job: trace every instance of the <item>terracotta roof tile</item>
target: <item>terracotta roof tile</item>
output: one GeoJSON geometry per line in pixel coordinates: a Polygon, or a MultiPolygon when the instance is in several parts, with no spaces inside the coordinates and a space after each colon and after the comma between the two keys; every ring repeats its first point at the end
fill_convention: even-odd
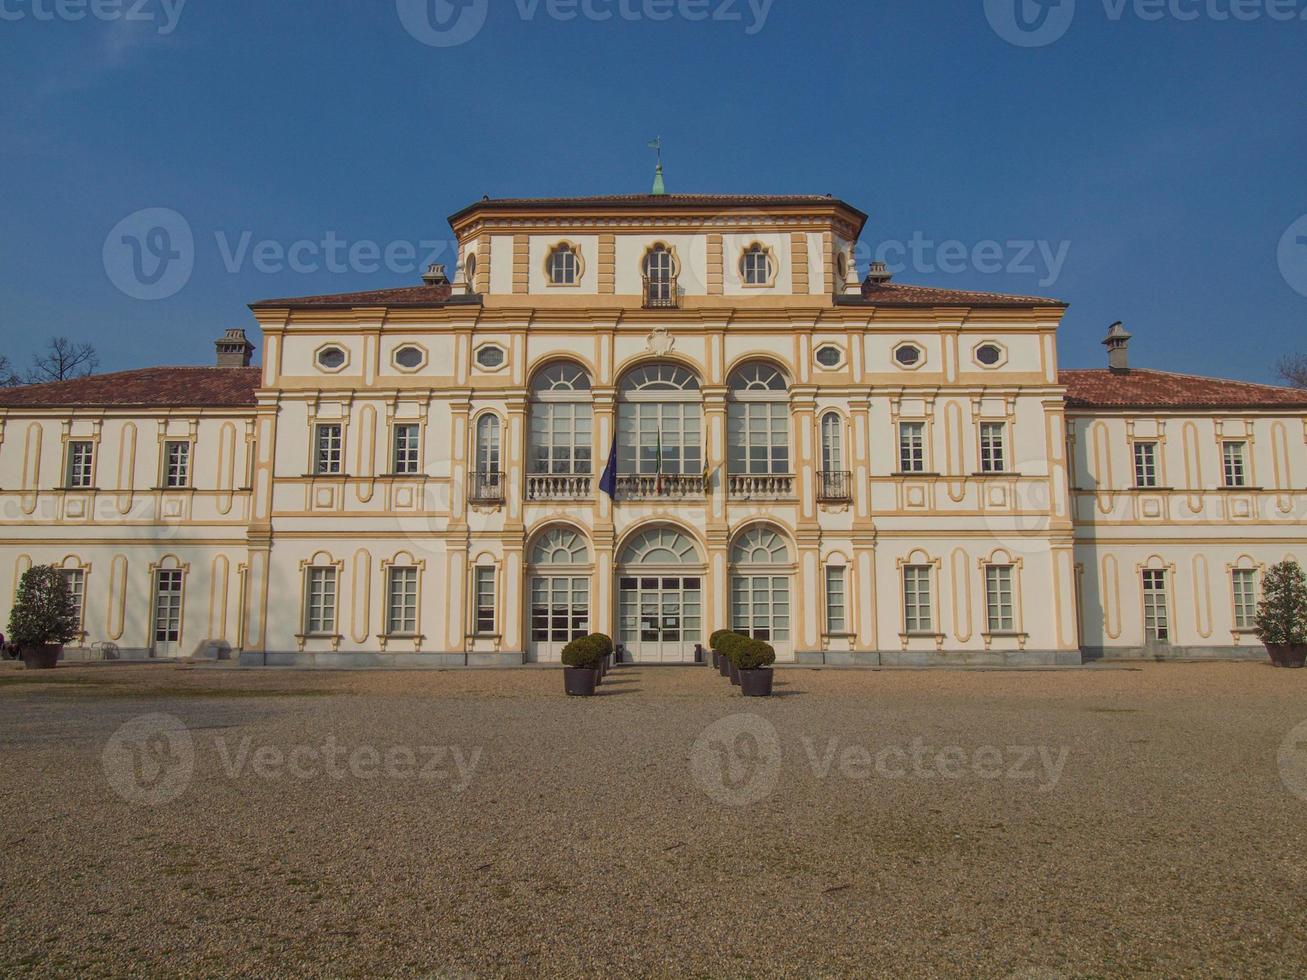
{"type": "Polygon", "coordinates": [[[251,309],[288,307],[301,308],[334,309],[360,307],[440,307],[449,304],[452,296],[452,287],[448,285],[433,286],[421,285],[359,292],[270,299],[258,301],[250,305],[251,309]]]}
{"type": "Polygon", "coordinates": [[[1059,381],[1068,388],[1066,399],[1068,409],[1213,409],[1230,408],[1271,409],[1280,408],[1298,410],[1307,409],[1307,390],[1297,389],[1143,369],[1133,369],[1127,372],[1113,372],[1107,369],[1060,370],[1059,381]]]}
{"type": "Polygon", "coordinates": [[[736,209],[754,207],[792,207],[839,206],[856,215],[865,223],[867,214],[832,195],[802,194],[793,195],[687,194],[627,194],[596,196],[528,198],[486,198],[471,204],[450,216],[449,222],[454,225],[465,216],[479,210],[529,210],[533,209],[578,210],[613,208],[633,208],[654,210],[676,208],[736,209]]]}
{"type": "Polygon", "coordinates": [[[962,290],[896,283],[890,283],[876,285],[864,284],[861,297],[838,296],[839,305],[867,305],[893,307],[898,306],[912,307],[921,306],[1020,307],[1042,306],[1065,307],[1067,303],[1051,298],[962,290]]]}
{"type": "Polygon", "coordinates": [[[103,374],[59,382],[0,389],[0,407],[23,408],[72,407],[254,407],[255,393],[261,382],[261,369],[257,367],[241,368],[191,367],[158,367],[103,374]]]}

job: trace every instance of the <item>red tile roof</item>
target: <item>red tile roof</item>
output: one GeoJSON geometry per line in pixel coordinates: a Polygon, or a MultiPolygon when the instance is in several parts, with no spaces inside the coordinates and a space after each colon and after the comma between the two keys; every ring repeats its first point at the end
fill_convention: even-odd
{"type": "Polygon", "coordinates": [[[865,224],[868,216],[860,210],[830,195],[785,195],[673,194],[660,195],[644,194],[540,198],[485,198],[462,209],[448,218],[452,226],[468,215],[480,210],[532,210],[661,209],[690,208],[717,209],[740,209],[745,208],[834,206],[841,207],[859,218],[859,225],[865,224]]]}
{"type": "MultiPolygon", "coordinates": [[[[1040,297],[972,291],[904,284],[890,282],[882,284],[864,284],[861,300],[853,296],[851,304],[858,305],[864,303],[876,306],[897,307],[942,306],[997,307],[1066,307],[1067,303],[1055,299],[1040,297]]],[[[840,297],[843,303],[849,303],[849,297],[840,297]]]]}
{"type": "Polygon", "coordinates": [[[1067,387],[1066,403],[1069,410],[1117,409],[1307,409],[1307,390],[1297,389],[1143,369],[1133,369],[1127,372],[1113,372],[1107,369],[1063,370],[1059,372],[1059,382],[1067,387]]]}
{"type": "Polygon", "coordinates": [[[158,367],[103,374],[59,382],[0,389],[0,408],[95,407],[174,407],[197,408],[220,407],[252,407],[255,403],[255,392],[261,384],[261,368],[158,367]]]}
{"type": "Polygon", "coordinates": [[[420,285],[359,292],[261,300],[250,305],[251,309],[292,307],[299,309],[342,309],[358,307],[438,307],[446,305],[452,297],[452,287],[448,285],[420,285]]]}

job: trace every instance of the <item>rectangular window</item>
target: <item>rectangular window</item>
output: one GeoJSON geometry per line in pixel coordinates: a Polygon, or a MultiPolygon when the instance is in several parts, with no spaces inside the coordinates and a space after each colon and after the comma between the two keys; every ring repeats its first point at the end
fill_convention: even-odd
{"type": "Polygon", "coordinates": [[[76,612],[77,621],[80,630],[84,622],[85,574],[83,569],[62,569],[61,573],[74,608],[76,612]]]}
{"type": "Polygon", "coordinates": [[[1232,488],[1242,487],[1246,486],[1246,477],[1245,458],[1246,444],[1241,441],[1228,441],[1223,443],[1223,458],[1224,486],[1232,488]]]}
{"type": "Polygon", "coordinates": [[[475,633],[479,635],[488,635],[495,633],[496,621],[495,592],[495,569],[491,567],[477,567],[475,571],[474,588],[474,611],[475,633]]]}
{"type": "Polygon", "coordinates": [[[1234,622],[1235,629],[1250,630],[1256,626],[1257,600],[1257,574],[1255,570],[1235,569],[1233,574],[1234,622]]]}
{"type": "Polygon", "coordinates": [[[845,598],[845,569],[841,566],[828,566],[825,571],[826,597],[826,632],[831,635],[845,634],[847,627],[847,622],[845,598]]]}
{"type": "Polygon", "coordinates": [[[1152,441],[1134,442],[1135,486],[1142,489],[1158,487],[1157,451],[1158,444],[1152,441]]]}
{"type": "Polygon", "coordinates": [[[416,424],[397,424],[394,428],[394,449],[392,465],[394,474],[405,475],[417,474],[419,470],[419,440],[420,426],[416,424]]]}
{"type": "Polygon", "coordinates": [[[181,488],[188,487],[190,483],[189,461],[190,457],[190,443],[186,441],[167,441],[165,445],[165,486],[169,488],[181,488]]]}
{"type": "Polygon", "coordinates": [[[542,402],[532,406],[530,425],[530,458],[531,472],[536,475],[589,475],[592,471],[592,440],[593,410],[591,404],[542,402]]]}
{"type": "Polygon", "coordinates": [[[92,483],[94,452],[94,443],[89,441],[76,441],[69,443],[66,476],[66,486],[70,488],[90,488],[92,483]]]}
{"type": "Polygon", "coordinates": [[[755,402],[730,405],[728,412],[729,472],[738,475],[781,475],[790,473],[788,404],[755,402]]]}
{"type": "Polygon", "coordinates": [[[924,422],[901,422],[899,426],[900,472],[907,473],[925,472],[924,450],[924,422]]]}
{"type": "Polygon", "coordinates": [[[310,635],[335,635],[336,629],[337,570],[333,567],[314,567],[307,570],[306,579],[305,634],[310,635]]]}
{"type": "Polygon", "coordinates": [[[388,574],[388,599],[386,633],[392,636],[409,636],[417,634],[418,569],[414,568],[390,568],[388,574]]]}
{"type": "Polygon", "coordinates": [[[986,584],[988,627],[989,633],[1010,633],[1015,631],[1014,601],[1013,594],[1013,567],[1009,565],[991,565],[986,567],[986,584]]]}
{"type": "Polygon", "coordinates": [[[341,462],[342,458],[342,428],[340,424],[318,424],[315,431],[315,448],[314,471],[315,475],[336,475],[342,472],[341,462]]]}
{"type": "Polygon", "coordinates": [[[182,590],[182,571],[162,569],[156,571],[155,592],[154,643],[175,643],[179,641],[180,633],[182,590]]]}
{"type": "Polygon", "coordinates": [[[903,573],[904,585],[905,629],[906,633],[933,633],[933,620],[931,602],[930,566],[905,566],[903,573]]]}
{"type": "Polygon", "coordinates": [[[1163,642],[1169,641],[1169,617],[1166,574],[1165,570],[1144,570],[1143,575],[1144,623],[1145,640],[1163,642]]]}
{"type": "Polygon", "coordinates": [[[983,473],[1001,473],[1006,472],[1005,434],[1006,430],[1006,423],[982,423],[980,435],[981,469],[983,473]]]}
{"type": "Polygon", "coordinates": [[[619,472],[624,475],[685,475],[700,476],[704,471],[701,432],[702,409],[696,404],[638,402],[618,404],[619,472]]]}

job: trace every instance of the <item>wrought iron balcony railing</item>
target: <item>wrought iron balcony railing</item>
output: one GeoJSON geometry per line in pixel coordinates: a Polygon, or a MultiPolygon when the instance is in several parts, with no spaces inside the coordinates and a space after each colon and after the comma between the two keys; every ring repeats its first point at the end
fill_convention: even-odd
{"type": "Polygon", "coordinates": [[[818,501],[823,502],[849,502],[852,498],[852,474],[848,471],[823,471],[818,474],[818,501]]]}
{"type": "Polygon", "coordinates": [[[505,487],[506,481],[505,474],[501,472],[483,472],[479,471],[472,474],[470,478],[469,499],[472,504],[502,504],[505,500],[505,487]]]}
{"type": "Polygon", "coordinates": [[[728,492],[731,497],[743,499],[775,499],[793,496],[795,477],[791,474],[729,474],[728,479],[728,492]]]}
{"type": "Polygon", "coordinates": [[[593,476],[589,474],[535,474],[527,476],[526,495],[527,501],[552,500],[573,500],[590,498],[593,493],[593,476]]]}
{"type": "Polygon", "coordinates": [[[674,309],[679,308],[679,291],[676,277],[664,278],[650,278],[646,275],[643,280],[643,305],[645,309],[674,309]]]}

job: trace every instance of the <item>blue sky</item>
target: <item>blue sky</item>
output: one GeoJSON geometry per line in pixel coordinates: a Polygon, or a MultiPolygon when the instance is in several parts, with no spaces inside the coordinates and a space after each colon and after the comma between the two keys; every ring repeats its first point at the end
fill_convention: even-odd
{"type": "Polygon", "coordinates": [[[1253,0],[1254,20],[1219,19],[1232,0],[1174,0],[1157,21],[1133,0],[1079,0],[1063,35],[1042,47],[1020,47],[1003,39],[1002,0],[769,0],[586,0],[585,7],[538,0],[464,0],[464,11],[430,0],[467,38],[452,46],[430,46],[408,27],[427,15],[423,0],[220,1],[124,0],[149,20],[122,20],[108,5],[75,21],[52,0],[0,0],[0,52],[8,96],[0,108],[0,349],[21,366],[50,334],[96,343],[104,371],[156,363],[207,363],[222,328],[253,323],[245,304],[261,298],[417,283],[416,264],[451,236],[445,217],[477,198],[647,191],[653,160],[646,141],[661,133],[671,191],[832,193],[871,213],[864,243],[957,242],[942,254],[921,244],[898,281],[1059,297],[1071,303],[1061,340],[1063,366],[1100,366],[1107,325],[1121,318],[1134,334],[1135,365],[1269,382],[1278,355],[1307,347],[1307,220],[1307,98],[1307,19],[1280,20],[1253,0]],[[105,259],[109,233],[142,208],[175,211],[193,237],[193,265],[161,300],[138,299],[121,290],[122,257],[105,259]],[[346,245],[344,268],[332,269],[320,244],[329,234],[346,245]],[[392,251],[374,272],[366,242],[392,251]],[[297,267],[279,254],[301,240],[297,267]]]}

